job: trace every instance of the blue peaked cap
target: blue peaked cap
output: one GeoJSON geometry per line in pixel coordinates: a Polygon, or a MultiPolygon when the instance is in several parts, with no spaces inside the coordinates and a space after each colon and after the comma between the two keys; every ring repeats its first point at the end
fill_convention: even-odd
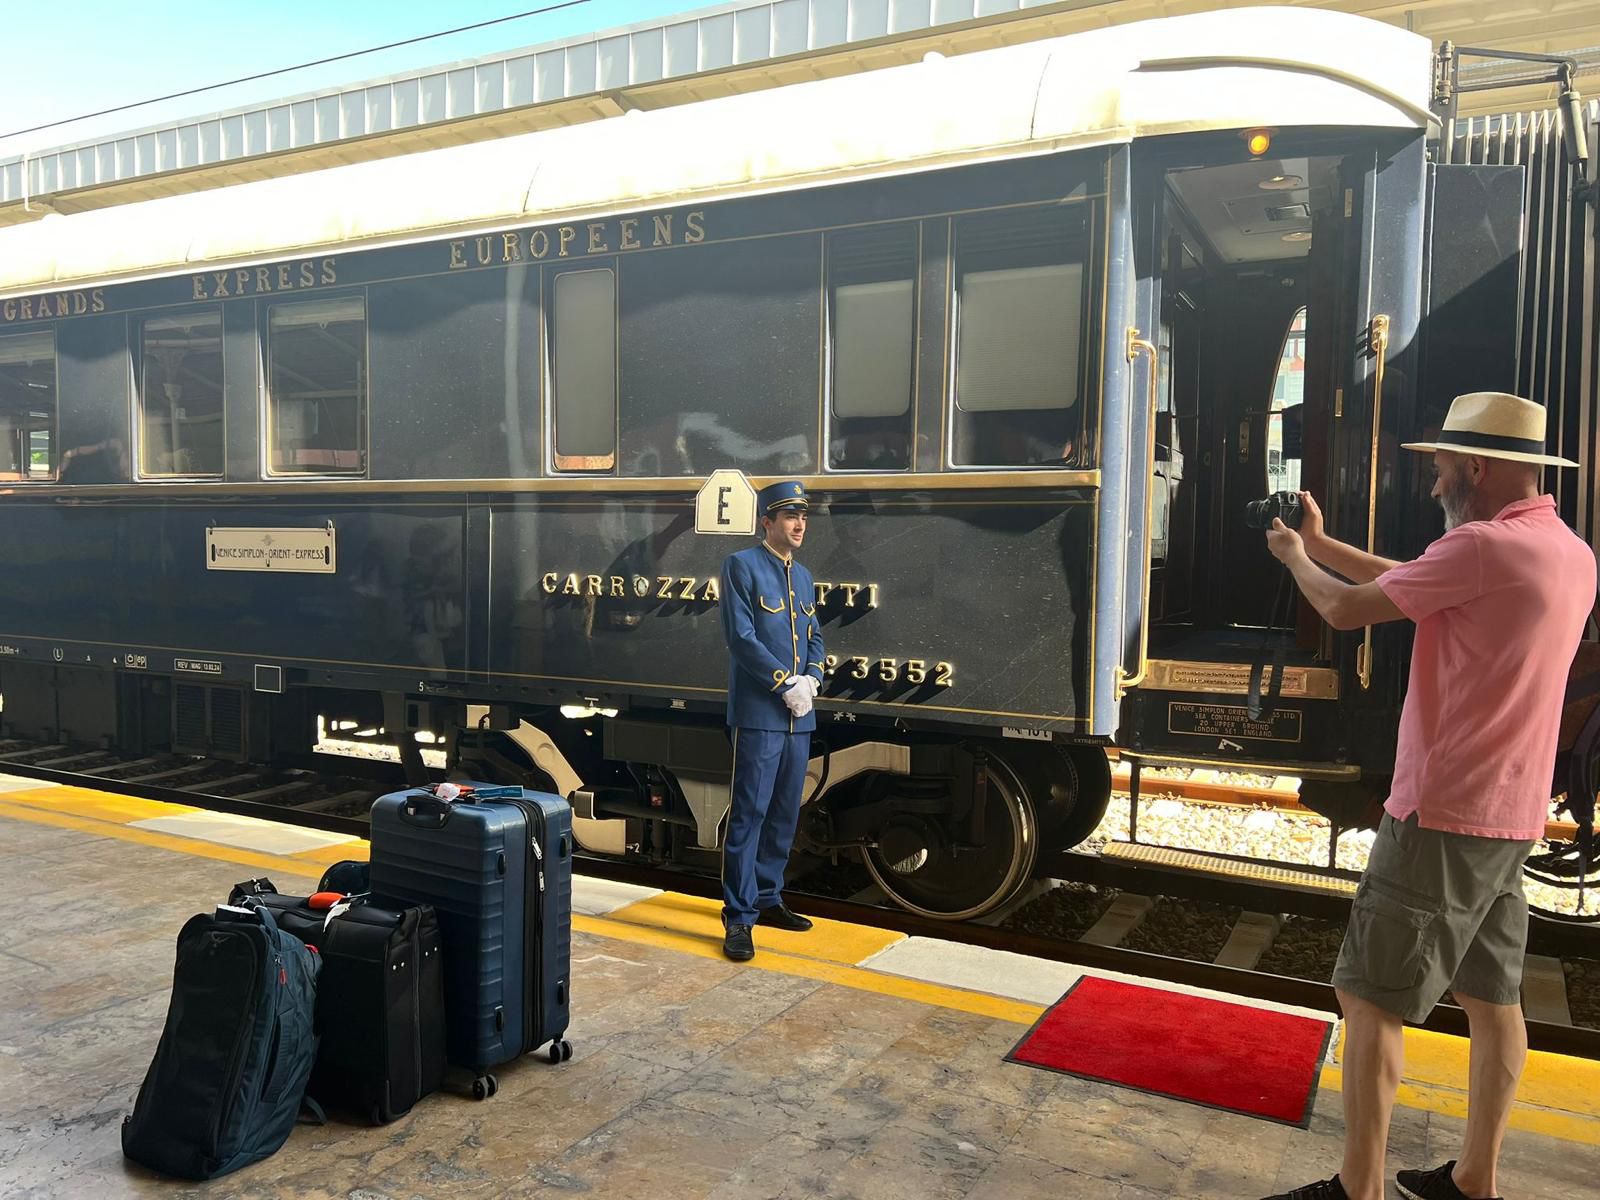
{"type": "Polygon", "coordinates": [[[794,480],[772,483],[759,492],[757,498],[757,511],[760,516],[772,515],[780,509],[789,508],[808,509],[809,505],[804,486],[801,482],[794,480]]]}

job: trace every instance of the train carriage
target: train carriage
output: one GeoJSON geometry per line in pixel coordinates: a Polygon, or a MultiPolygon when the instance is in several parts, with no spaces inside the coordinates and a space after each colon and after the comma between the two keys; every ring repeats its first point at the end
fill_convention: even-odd
{"type": "MultiPolygon", "coordinates": [[[[305,757],[323,726],[382,728],[419,774],[417,730],[441,735],[460,771],[548,787],[572,799],[589,850],[688,861],[715,853],[729,797],[717,568],[752,526],[729,516],[744,485],[804,478],[815,514],[804,554],[829,655],[801,837],[816,851],[855,850],[895,901],[939,918],[976,917],[1013,897],[1045,860],[1095,829],[1110,797],[1109,745],[1142,760],[1222,762],[1300,775],[1310,801],[1339,814],[1383,792],[1405,676],[1406,630],[1327,631],[1284,589],[1248,506],[1278,490],[1309,487],[1343,539],[1405,557],[1434,537],[1417,465],[1397,445],[1435,429],[1455,391],[1517,387],[1527,173],[1520,165],[1441,160],[1432,47],[1406,31],[1330,12],[1268,8],[1173,18],[0,228],[0,688],[7,736],[273,762],[305,757]]],[[[1562,252],[1587,265],[1592,314],[1593,209],[1573,202],[1562,252]]],[[[1553,187],[1571,189],[1586,163],[1569,162],[1553,187]]]]}

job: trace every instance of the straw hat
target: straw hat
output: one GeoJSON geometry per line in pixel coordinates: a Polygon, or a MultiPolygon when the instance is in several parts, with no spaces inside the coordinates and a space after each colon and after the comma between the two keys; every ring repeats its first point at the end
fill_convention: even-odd
{"type": "Polygon", "coordinates": [[[1497,392],[1475,392],[1457,396],[1452,403],[1436,442],[1402,444],[1404,449],[1429,452],[1443,450],[1528,463],[1576,467],[1579,463],[1546,454],[1546,409],[1539,404],[1513,395],[1497,392]]]}

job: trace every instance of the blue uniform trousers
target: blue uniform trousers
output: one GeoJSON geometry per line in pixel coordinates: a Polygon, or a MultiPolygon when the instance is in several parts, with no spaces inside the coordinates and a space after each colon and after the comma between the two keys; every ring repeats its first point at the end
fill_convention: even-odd
{"type": "Polygon", "coordinates": [[[734,764],[731,805],[723,851],[722,876],[725,925],[754,924],[760,911],[780,903],[786,867],[798,819],[809,752],[810,734],[745,728],[734,729],[734,764]]]}

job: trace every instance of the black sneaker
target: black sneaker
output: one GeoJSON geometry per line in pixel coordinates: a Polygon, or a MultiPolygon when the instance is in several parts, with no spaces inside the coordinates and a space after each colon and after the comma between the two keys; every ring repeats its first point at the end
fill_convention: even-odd
{"type": "Polygon", "coordinates": [[[1280,1194],[1266,1198],[1266,1200],[1348,1200],[1347,1194],[1337,1175],[1330,1179],[1320,1181],[1280,1194]]]}
{"type": "Polygon", "coordinates": [[[1454,1182],[1452,1176],[1456,1160],[1451,1160],[1429,1171],[1409,1170],[1397,1171],[1396,1182],[1401,1193],[1416,1200],[1469,1200],[1454,1182]]]}
{"type": "Polygon", "coordinates": [[[807,918],[793,912],[781,903],[761,911],[758,917],[758,924],[796,932],[803,932],[811,929],[813,923],[807,918]]]}
{"type": "Polygon", "coordinates": [[[729,926],[726,930],[723,948],[724,955],[731,960],[741,962],[754,958],[754,948],[750,925],[735,924],[729,926]]]}

